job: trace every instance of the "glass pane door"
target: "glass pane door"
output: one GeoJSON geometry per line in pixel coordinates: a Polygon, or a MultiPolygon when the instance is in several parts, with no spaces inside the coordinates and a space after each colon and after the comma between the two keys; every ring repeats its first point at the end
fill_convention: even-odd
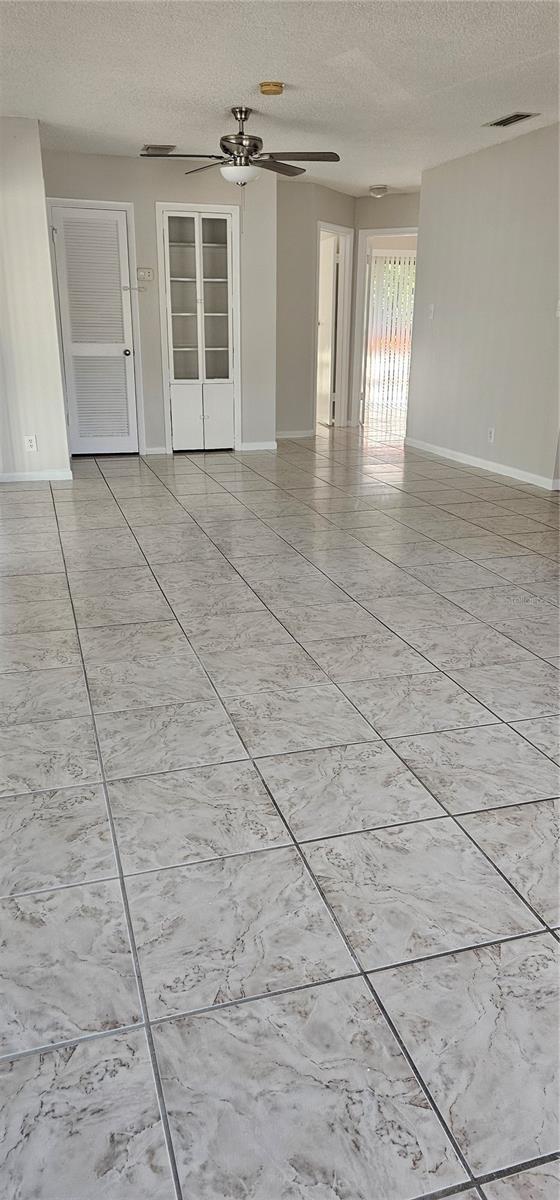
{"type": "Polygon", "coordinates": [[[209,380],[227,380],[230,376],[230,305],[229,296],[230,290],[229,267],[228,224],[226,217],[202,217],[202,258],[204,314],[205,378],[209,380]]]}
{"type": "Polygon", "coordinates": [[[169,266],[171,311],[170,332],[172,357],[172,375],[175,380],[191,380],[199,378],[199,341],[197,291],[197,271],[195,221],[195,216],[169,216],[168,222],[169,266]]]}

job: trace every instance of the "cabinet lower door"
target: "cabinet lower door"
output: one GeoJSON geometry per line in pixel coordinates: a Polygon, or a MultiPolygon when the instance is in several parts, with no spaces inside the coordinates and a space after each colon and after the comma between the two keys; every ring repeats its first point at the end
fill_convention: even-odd
{"type": "Polygon", "coordinates": [[[229,449],[234,447],[234,406],[233,383],[204,383],[203,388],[204,430],[204,446],[206,450],[219,449],[229,449]]]}
{"type": "Polygon", "coordinates": [[[172,442],[174,451],[204,449],[204,432],[202,383],[194,382],[192,383],[172,383],[171,388],[172,442]]]}

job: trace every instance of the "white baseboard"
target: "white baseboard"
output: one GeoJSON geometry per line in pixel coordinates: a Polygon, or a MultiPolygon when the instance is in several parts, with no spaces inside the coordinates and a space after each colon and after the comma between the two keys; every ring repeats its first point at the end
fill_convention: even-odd
{"type": "Polygon", "coordinates": [[[263,450],[277,450],[277,445],[276,441],[266,441],[264,442],[242,442],[234,448],[235,450],[243,452],[263,450]]]}
{"type": "Polygon", "coordinates": [[[487,470],[497,474],[505,475],[547,490],[557,490],[560,486],[560,481],[521,470],[515,467],[465,454],[443,447],[410,438],[404,438],[405,447],[424,451],[446,459],[487,470]]]}
{"type": "Polygon", "coordinates": [[[168,451],[167,447],[164,444],[163,446],[151,447],[139,452],[143,455],[148,455],[153,454],[164,455],[172,452],[168,451]]]}
{"type": "Polygon", "coordinates": [[[0,482],[25,482],[42,481],[73,480],[72,470],[68,469],[58,469],[39,471],[8,473],[0,474],[0,482]]]}
{"type": "Polygon", "coordinates": [[[277,439],[288,439],[290,440],[300,438],[307,438],[313,436],[315,432],[312,428],[308,430],[288,431],[277,432],[277,439]]]}

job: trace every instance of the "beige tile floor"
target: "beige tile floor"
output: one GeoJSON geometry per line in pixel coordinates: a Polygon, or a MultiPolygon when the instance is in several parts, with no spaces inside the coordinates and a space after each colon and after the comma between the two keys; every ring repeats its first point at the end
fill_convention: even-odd
{"type": "Polygon", "coordinates": [[[555,960],[559,949],[558,874],[554,851],[558,822],[558,494],[402,448],[398,422],[371,421],[365,431],[321,431],[316,438],[281,442],[276,452],[78,459],[72,482],[0,485],[0,1011],[0,1193],[11,1200],[422,1200],[462,1195],[481,1200],[558,1200],[555,960]]]}

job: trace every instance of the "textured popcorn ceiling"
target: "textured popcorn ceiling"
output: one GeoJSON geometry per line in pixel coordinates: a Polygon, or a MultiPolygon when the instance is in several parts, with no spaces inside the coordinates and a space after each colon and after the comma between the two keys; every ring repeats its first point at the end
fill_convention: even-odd
{"type": "Polygon", "coordinates": [[[359,196],[377,181],[404,188],[418,186],[422,169],[557,121],[558,6],[545,0],[535,2],[459,0],[372,0],[368,3],[261,0],[244,2],[120,2],[32,2],[0,3],[3,113],[40,118],[43,144],[52,149],[135,156],[144,142],[176,143],[180,150],[216,152],[220,135],[235,126],[227,111],[233,103],[247,103],[256,109],[249,125],[271,150],[336,149],[342,156],[340,165],[311,166],[308,177],[359,196]],[[484,130],[481,124],[518,109],[541,112],[540,118],[510,130],[484,130]],[[283,98],[263,98],[258,91],[258,80],[269,78],[287,81],[283,98]]]}

